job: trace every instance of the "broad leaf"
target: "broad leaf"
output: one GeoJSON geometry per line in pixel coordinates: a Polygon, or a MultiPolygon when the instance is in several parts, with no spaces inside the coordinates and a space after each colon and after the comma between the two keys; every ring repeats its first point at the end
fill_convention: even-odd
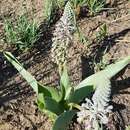
{"type": "Polygon", "coordinates": [[[127,66],[130,62],[130,56],[129,56],[125,58],[124,59],[119,61],[114,64],[109,65],[106,67],[107,68],[103,70],[104,75],[107,74],[107,77],[110,79],[118,73],[127,66]]]}
{"type": "MultiPolygon", "coordinates": [[[[106,67],[107,68],[97,73],[92,75],[93,76],[90,76],[84,80],[80,83],[79,84],[76,88],[76,89],[90,85],[94,85],[95,88],[94,89],[99,86],[101,85],[101,83],[105,85],[103,82],[106,80],[109,80],[124,68],[129,64],[130,60],[130,56],[127,57],[120,61],[114,64],[109,65],[106,67]]],[[[105,86],[100,86],[103,87],[105,86]]]]}
{"type": "Polygon", "coordinates": [[[57,115],[45,109],[43,109],[42,112],[46,114],[49,118],[50,120],[51,118],[51,121],[55,122],[55,121],[57,117],[57,115]]]}
{"type": "Polygon", "coordinates": [[[45,109],[57,115],[61,114],[64,110],[63,106],[57,102],[55,101],[57,100],[55,100],[50,97],[46,97],[42,94],[39,94],[38,97],[38,102],[41,103],[41,104],[43,108],[44,109],[45,109]]]}
{"type": "Polygon", "coordinates": [[[68,127],[71,121],[74,116],[74,114],[75,116],[77,111],[75,110],[69,110],[71,111],[67,111],[63,113],[59,116],[55,122],[52,130],[67,130],[68,127]]]}
{"type": "Polygon", "coordinates": [[[38,83],[34,77],[27,71],[23,68],[23,67],[13,55],[9,52],[4,52],[5,57],[6,57],[11,64],[16,68],[23,77],[29,84],[37,94],[40,93],[44,93],[44,97],[45,96],[51,97],[57,101],[59,101],[61,98],[59,93],[57,89],[50,87],[43,86],[39,83],[38,83]]]}
{"type": "Polygon", "coordinates": [[[72,88],[71,89],[71,85],[69,81],[69,78],[66,66],[64,65],[62,74],[61,75],[60,85],[62,90],[62,95],[65,97],[62,97],[66,99],[70,93],[72,88]]]}
{"type": "Polygon", "coordinates": [[[65,88],[63,84],[61,82],[60,84],[60,93],[61,91],[60,98],[61,96],[60,101],[63,101],[65,98],[65,88]]]}
{"type": "Polygon", "coordinates": [[[42,86],[42,85],[38,83],[38,94],[43,93],[44,95],[45,96],[50,97],[54,99],[58,102],[60,101],[62,96],[60,91],[57,89],[53,87],[48,87],[42,86]]]}
{"type": "Polygon", "coordinates": [[[69,98],[68,101],[70,103],[80,103],[85,97],[89,97],[92,92],[93,92],[93,86],[88,86],[84,87],[77,89],[72,93],[71,93],[69,98]]]}
{"type": "Polygon", "coordinates": [[[64,111],[64,107],[53,99],[49,97],[45,97],[45,109],[46,109],[58,115],[62,113],[64,111]]]}
{"type": "Polygon", "coordinates": [[[28,83],[29,83],[36,93],[38,93],[38,85],[36,80],[30,73],[26,71],[23,67],[13,55],[9,52],[4,52],[5,57],[6,57],[11,64],[15,67],[24,78],[24,80],[25,78],[28,83]]]}
{"type": "MultiPolygon", "coordinates": [[[[114,64],[109,65],[106,69],[95,74],[87,78],[78,85],[76,89],[78,90],[80,88],[84,88],[85,85],[94,85],[95,88],[93,89],[96,89],[94,94],[92,98],[93,103],[96,104],[97,104],[97,106],[103,109],[104,108],[108,106],[110,100],[111,88],[111,84],[110,79],[126,66],[130,61],[130,57],[128,57],[123,60],[121,60],[121,61],[114,64]]],[[[86,95],[87,97],[87,92],[86,95]]]]}
{"type": "Polygon", "coordinates": [[[41,111],[46,114],[47,114],[48,117],[53,121],[55,121],[57,117],[57,115],[56,114],[49,111],[44,108],[44,106],[43,102],[42,102],[39,100],[37,100],[37,103],[38,107],[40,110],[41,111]]]}

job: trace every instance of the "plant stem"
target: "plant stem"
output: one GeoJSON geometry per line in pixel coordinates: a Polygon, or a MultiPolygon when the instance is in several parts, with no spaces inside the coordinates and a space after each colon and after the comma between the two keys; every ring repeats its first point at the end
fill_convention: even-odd
{"type": "Polygon", "coordinates": [[[81,110],[81,106],[77,104],[73,103],[69,103],[68,106],[70,106],[70,109],[75,108],[79,110],[81,110]]]}

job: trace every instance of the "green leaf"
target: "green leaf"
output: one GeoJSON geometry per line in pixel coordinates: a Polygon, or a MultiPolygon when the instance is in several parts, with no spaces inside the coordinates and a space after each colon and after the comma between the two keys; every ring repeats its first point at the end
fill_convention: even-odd
{"type": "Polygon", "coordinates": [[[60,101],[62,96],[60,91],[57,89],[53,87],[48,87],[42,86],[39,82],[38,84],[38,94],[43,93],[44,95],[45,96],[50,97],[54,99],[58,102],[60,101]]]}
{"type": "Polygon", "coordinates": [[[39,94],[38,96],[38,100],[37,98],[39,105],[40,109],[45,109],[57,115],[61,114],[64,110],[64,109],[63,105],[62,105],[57,102],[55,101],[57,100],[55,100],[50,97],[46,97],[42,94],[39,94]]]}
{"type": "Polygon", "coordinates": [[[62,95],[64,95],[63,99],[64,97],[66,99],[68,97],[70,93],[72,88],[70,82],[69,83],[69,78],[67,70],[67,67],[64,65],[62,74],[61,75],[60,85],[62,90],[62,95]]]}
{"type": "Polygon", "coordinates": [[[45,109],[44,106],[43,102],[42,102],[39,100],[37,100],[37,103],[38,107],[40,110],[41,111],[47,115],[52,121],[55,121],[57,117],[57,115],[56,114],[45,109]]]}
{"type": "Polygon", "coordinates": [[[45,110],[45,105],[43,95],[41,94],[39,94],[37,99],[37,103],[38,107],[42,112],[44,108],[45,110]]]}
{"type": "Polygon", "coordinates": [[[130,56],[127,57],[119,61],[114,64],[108,65],[103,71],[104,76],[106,74],[108,75],[106,76],[110,79],[118,73],[127,66],[130,62],[130,56]]]}
{"type": "Polygon", "coordinates": [[[68,77],[67,67],[65,65],[63,68],[63,72],[61,76],[61,83],[64,85],[65,89],[66,90],[70,88],[69,75],[68,77]]]}
{"type": "MultiPolygon", "coordinates": [[[[90,85],[94,85],[95,88],[94,89],[98,87],[98,86],[105,87],[100,85],[102,84],[104,85],[107,83],[104,81],[108,80],[108,81],[114,76],[118,73],[129,64],[130,60],[130,56],[129,56],[120,61],[114,64],[109,65],[103,70],[99,72],[97,72],[97,73],[90,76],[81,82],[80,82],[76,88],[76,89],[84,87],[90,85]]],[[[109,82],[108,83],[109,85],[109,82]]]]}
{"type": "Polygon", "coordinates": [[[61,114],[64,110],[64,106],[61,104],[57,102],[55,101],[57,100],[55,100],[50,97],[45,97],[44,94],[40,93],[42,94],[38,94],[38,98],[37,99],[40,104],[39,104],[41,109],[45,109],[51,112],[56,114],[57,115],[61,114]]]}
{"type": "Polygon", "coordinates": [[[46,19],[49,25],[52,21],[53,22],[56,11],[57,7],[58,9],[57,0],[46,0],[44,1],[45,7],[44,5],[45,9],[44,11],[45,13],[44,14],[46,19]]]}
{"type": "Polygon", "coordinates": [[[34,90],[37,94],[38,92],[38,84],[36,80],[30,73],[26,71],[23,67],[13,55],[9,52],[4,52],[5,57],[8,59],[8,60],[19,72],[26,80],[31,86],[34,90]]]}
{"type": "MultiPolygon", "coordinates": [[[[80,88],[84,88],[85,84],[86,86],[90,85],[94,85],[93,91],[95,89],[96,89],[94,94],[92,98],[92,102],[93,100],[94,104],[99,104],[97,105],[104,108],[109,105],[108,104],[108,103],[110,100],[111,88],[111,84],[110,79],[126,66],[130,61],[130,57],[128,57],[114,64],[109,65],[106,69],[95,74],[87,78],[79,84],[76,88],[77,91],[80,88]]],[[[87,94],[86,95],[87,97],[87,94]]]]}
{"type": "Polygon", "coordinates": [[[85,97],[90,96],[90,95],[93,91],[93,89],[94,91],[93,86],[85,86],[87,87],[83,87],[75,90],[70,96],[68,100],[68,102],[73,103],[80,103],[85,97]]]}
{"type": "Polygon", "coordinates": [[[60,113],[64,112],[64,106],[63,108],[62,104],[60,104],[53,99],[49,97],[45,97],[44,99],[45,103],[45,109],[46,109],[56,114],[57,115],[62,114],[60,113]]]}
{"type": "Polygon", "coordinates": [[[72,111],[67,111],[63,113],[59,116],[55,122],[52,130],[67,130],[68,126],[70,123],[72,119],[76,113],[78,111],[74,110],[70,110],[72,111]]]}
{"type": "Polygon", "coordinates": [[[61,91],[60,98],[61,96],[60,101],[63,101],[65,98],[65,86],[64,88],[63,84],[60,84],[60,89],[61,91]]]}
{"type": "Polygon", "coordinates": [[[42,93],[44,93],[44,97],[45,96],[51,97],[57,101],[60,101],[61,97],[60,95],[61,95],[58,91],[57,89],[50,87],[43,86],[39,83],[38,83],[34,77],[27,71],[23,68],[23,67],[13,55],[9,52],[4,52],[5,57],[6,57],[11,64],[16,68],[23,77],[29,84],[37,94],[42,93]]]}

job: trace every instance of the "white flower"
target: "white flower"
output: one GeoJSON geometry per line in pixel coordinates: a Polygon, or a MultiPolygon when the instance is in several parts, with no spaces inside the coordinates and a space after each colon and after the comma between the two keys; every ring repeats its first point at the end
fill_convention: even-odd
{"type": "Polygon", "coordinates": [[[78,122],[84,125],[85,129],[85,130],[89,130],[91,126],[91,129],[93,130],[95,126],[95,124],[99,123],[102,124],[107,124],[108,122],[108,116],[107,116],[110,111],[111,113],[111,111],[113,107],[111,106],[100,108],[102,107],[98,107],[98,105],[96,105],[93,103],[87,98],[85,99],[86,103],[82,103],[81,108],[82,109],[78,112],[77,113],[78,118],[77,119],[78,122]]]}

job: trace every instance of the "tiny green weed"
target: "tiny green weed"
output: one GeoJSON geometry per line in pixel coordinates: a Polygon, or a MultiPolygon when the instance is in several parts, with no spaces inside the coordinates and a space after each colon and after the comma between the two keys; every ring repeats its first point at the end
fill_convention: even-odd
{"type": "Polygon", "coordinates": [[[84,34],[78,25],[77,26],[77,31],[80,42],[84,44],[88,45],[90,42],[86,36],[84,34]]]}
{"type": "Polygon", "coordinates": [[[4,27],[5,32],[5,36],[6,42],[10,43],[14,43],[18,40],[15,39],[17,39],[16,32],[14,30],[12,22],[9,20],[5,20],[4,27]]]}
{"type": "Polygon", "coordinates": [[[98,41],[101,41],[107,36],[108,32],[107,26],[108,25],[104,24],[99,28],[99,32],[98,30],[96,38],[98,41]]]}
{"type": "Polygon", "coordinates": [[[84,6],[86,4],[86,0],[71,0],[72,3],[75,9],[76,8],[79,6],[84,6]]]}
{"type": "Polygon", "coordinates": [[[57,16],[58,15],[56,15],[59,10],[62,10],[65,4],[65,1],[63,0],[45,0],[45,6],[44,13],[45,19],[48,25],[48,26],[52,23],[53,23],[57,16]]]}
{"type": "Polygon", "coordinates": [[[105,1],[107,0],[71,0],[72,3],[75,9],[79,6],[82,7],[83,6],[87,6],[89,10],[90,14],[90,15],[94,15],[102,10],[105,4],[105,1]]]}
{"type": "Polygon", "coordinates": [[[98,72],[102,70],[108,65],[109,65],[109,61],[107,60],[103,57],[97,64],[94,60],[94,68],[95,72],[98,72]]]}
{"type": "Polygon", "coordinates": [[[29,22],[27,18],[27,16],[23,15],[21,15],[16,21],[16,22],[14,25],[10,19],[6,20],[5,19],[4,25],[5,37],[5,41],[10,44],[14,44],[18,50],[26,50],[32,47],[35,41],[37,40],[38,36],[38,28],[35,22],[36,21],[29,22]]]}
{"type": "Polygon", "coordinates": [[[86,0],[87,4],[88,7],[91,15],[93,15],[101,11],[105,4],[105,0],[86,0]]]}
{"type": "Polygon", "coordinates": [[[44,15],[46,20],[49,26],[50,22],[51,24],[54,19],[54,14],[56,13],[57,7],[57,1],[55,0],[45,0],[45,6],[44,15]]]}

